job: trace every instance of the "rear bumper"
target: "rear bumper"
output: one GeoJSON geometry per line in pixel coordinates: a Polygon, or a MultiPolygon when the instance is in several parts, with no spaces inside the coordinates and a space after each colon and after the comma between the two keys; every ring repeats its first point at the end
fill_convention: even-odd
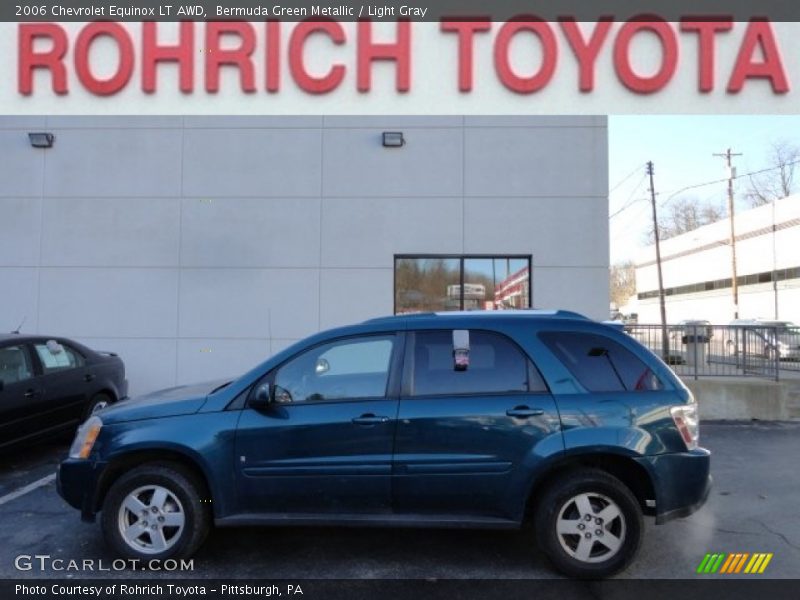
{"type": "Polygon", "coordinates": [[[74,459],[66,459],[60,463],[57,473],[56,483],[59,495],[71,506],[81,511],[82,520],[90,522],[94,521],[98,482],[105,467],[105,462],[74,459]]]}
{"type": "Polygon", "coordinates": [[[710,452],[702,447],[688,452],[642,457],[636,460],[650,473],[656,497],[656,524],[662,524],[674,519],[688,516],[703,506],[709,495],[712,483],[710,472],[710,452]]]}

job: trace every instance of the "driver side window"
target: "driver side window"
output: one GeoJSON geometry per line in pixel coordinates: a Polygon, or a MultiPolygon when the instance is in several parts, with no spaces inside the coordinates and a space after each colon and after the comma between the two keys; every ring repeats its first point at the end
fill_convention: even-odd
{"type": "Polygon", "coordinates": [[[294,358],[278,369],[275,378],[275,400],[279,403],[289,403],[384,397],[386,393],[394,344],[394,336],[373,336],[340,340],[315,347],[294,358]]]}

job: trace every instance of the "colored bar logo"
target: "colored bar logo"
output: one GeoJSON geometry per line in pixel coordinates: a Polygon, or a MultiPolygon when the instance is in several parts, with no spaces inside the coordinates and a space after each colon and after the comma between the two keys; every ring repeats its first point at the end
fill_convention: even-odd
{"type": "Polygon", "coordinates": [[[762,574],[766,569],[773,556],[773,553],[707,553],[702,560],[696,569],[696,573],[701,574],[762,574]]]}

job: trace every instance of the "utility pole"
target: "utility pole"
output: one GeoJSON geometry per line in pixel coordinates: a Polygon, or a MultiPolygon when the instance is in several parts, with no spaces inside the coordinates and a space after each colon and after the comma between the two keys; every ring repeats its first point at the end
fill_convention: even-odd
{"type": "Polygon", "coordinates": [[[773,261],[772,278],[774,302],[774,319],[778,321],[779,317],[778,292],[776,266],[777,262],[776,251],[776,234],[777,230],[776,223],[776,203],[777,199],[774,197],[771,203],[772,207],[772,247],[773,261]]]}
{"type": "Polygon", "coordinates": [[[735,214],[734,203],[733,180],[735,176],[735,170],[732,165],[732,157],[737,156],[742,156],[742,153],[733,153],[729,147],[725,153],[715,153],[713,156],[725,158],[727,167],[728,177],[728,212],[730,223],[730,238],[732,265],[732,288],[734,311],[734,319],[739,319],[739,309],[737,271],[736,246],[735,243],[735,227],[734,220],[735,214]]]}
{"type": "Polygon", "coordinates": [[[657,218],[657,213],[654,183],[654,166],[652,161],[648,161],[647,166],[647,173],[649,177],[651,200],[655,245],[658,280],[662,339],[662,357],[664,361],[669,362],[669,344],[667,332],[666,318],[665,295],[663,282],[662,267],[660,248],[660,236],[657,218]]]}

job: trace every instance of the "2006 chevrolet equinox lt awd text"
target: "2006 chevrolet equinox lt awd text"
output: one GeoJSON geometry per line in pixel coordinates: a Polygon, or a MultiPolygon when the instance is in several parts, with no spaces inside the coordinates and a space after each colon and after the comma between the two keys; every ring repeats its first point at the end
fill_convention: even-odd
{"type": "Polygon", "coordinates": [[[645,515],[655,516],[656,523],[689,515],[703,504],[710,490],[710,452],[698,447],[697,406],[690,392],[660,359],[622,331],[563,310],[417,314],[388,317],[320,333],[287,348],[239,378],[223,384],[177,387],[124,402],[100,411],[82,425],[58,475],[59,493],[90,522],[99,511],[106,542],[121,556],[140,559],[186,558],[198,549],[212,526],[294,524],[516,528],[532,522],[532,537],[558,570],[575,577],[603,577],[625,569],[638,550],[645,515]]]}

